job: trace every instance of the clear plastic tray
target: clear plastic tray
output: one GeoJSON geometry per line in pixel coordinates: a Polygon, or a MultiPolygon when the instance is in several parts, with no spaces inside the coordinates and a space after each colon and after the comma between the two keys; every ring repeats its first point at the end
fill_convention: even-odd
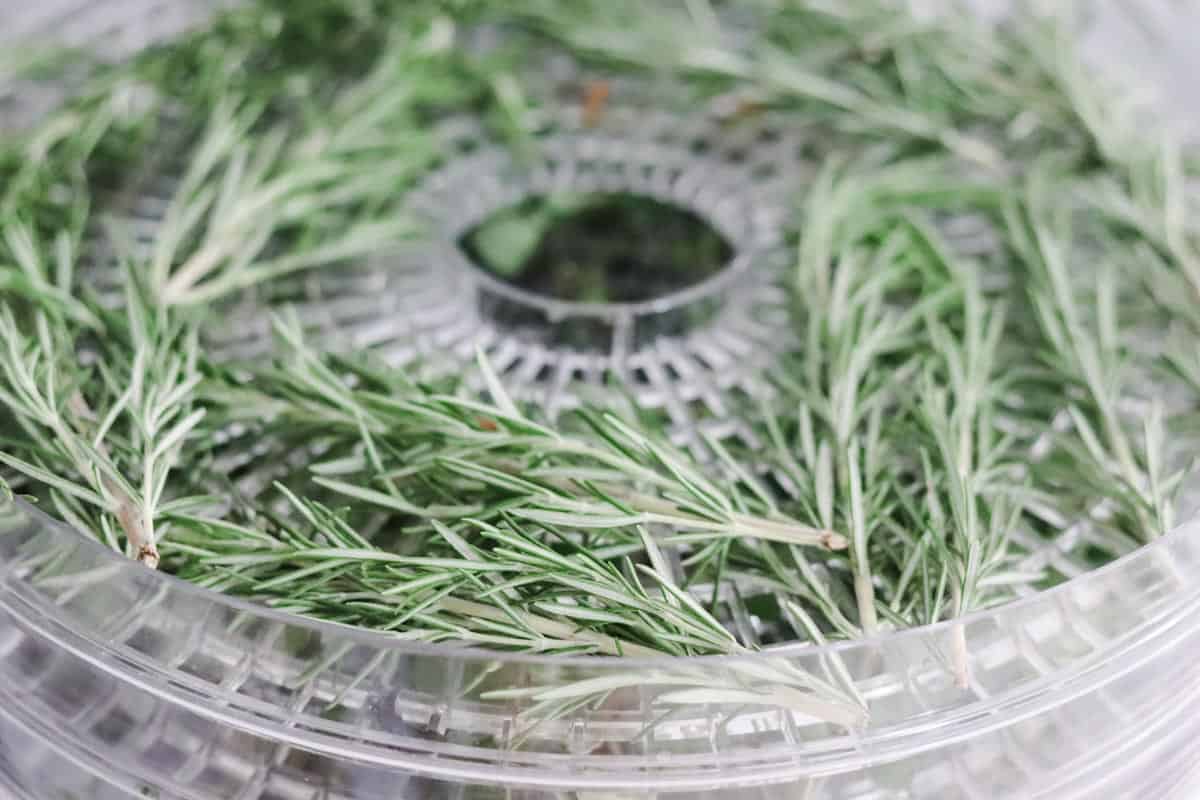
{"type": "Polygon", "coordinates": [[[751,658],[620,659],[517,656],[398,642],[385,636],[302,620],[215,594],[119,558],[16,500],[0,504],[0,783],[20,797],[111,797],[304,799],[677,796],[683,798],[1011,798],[1180,797],[1200,766],[1200,658],[1200,525],[1193,523],[1112,565],[989,613],[862,642],[825,647],[782,647],[751,658]],[[669,698],[697,687],[769,686],[777,675],[800,672],[861,695],[870,714],[865,726],[846,729],[785,706],[749,706],[744,699],[672,705],[669,698]],[[537,697],[489,700],[489,691],[519,687],[575,692],[619,685],[597,708],[566,711],[537,697]],[[967,643],[969,682],[960,686],[956,643],[967,643]]]}
{"type": "MultiPolygon", "coordinates": [[[[903,798],[1191,798],[1200,787],[1200,523],[1194,522],[1119,561],[1040,594],[951,623],[828,647],[782,646],[753,657],[644,660],[521,656],[396,641],[383,635],[299,619],[212,593],[121,559],[17,500],[0,496],[0,791],[16,798],[244,798],[248,800],[381,800],[395,798],[783,798],[899,800],[903,798]],[[836,701],[819,712],[771,693],[781,677],[810,680],[836,701]],[[572,709],[572,700],[604,692],[604,701],[572,709]]],[[[1189,43],[1200,13],[1165,2],[1093,4],[1092,52],[1108,66],[1136,71],[1182,119],[1196,119],[1200,103],[1185,102],[1197,55],[1189,43]],[[1164,37],[1147,40],[1143,24],[1164,37]]],[[[200,2],[43,3],[35,9],[0,0],[0,40],[48,30],[75,43],[134,47],[195,21],[200,2]]],[[[626,308],[634,322],[662,307],[626,308]]]]}

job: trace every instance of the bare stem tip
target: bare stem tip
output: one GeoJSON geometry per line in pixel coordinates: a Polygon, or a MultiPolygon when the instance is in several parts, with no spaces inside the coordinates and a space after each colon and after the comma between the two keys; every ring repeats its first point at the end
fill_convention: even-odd
{"type": "Polygon", "coordinates": [[[849,543],[846,537],[833,531],[825,531],[821,533],[821,544],[828,549],[836,551],[848,549],[849,543]]]}
{"type": "Polygon", "coordinates": [[[158,568],[160,558],[159,553],[154,545],[144,545],[139,548],[136,560],[145,566],[153,570],[158,568]]]}

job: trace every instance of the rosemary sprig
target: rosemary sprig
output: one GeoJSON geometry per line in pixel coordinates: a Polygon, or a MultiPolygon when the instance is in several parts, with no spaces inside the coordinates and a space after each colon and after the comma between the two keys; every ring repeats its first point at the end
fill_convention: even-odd
{"type": "Polygon", "coordinates": [[[191,394],[200,380],[197,330],[174,322],[143,301],[133,281],[129,282],[124,315],[98,320],[100,312],[69,298],[75,253],[69,238],[58,238],[53,277],[28,228],[17,226],[6,229],[6,238],[29,281],[30,295],[42,302],[33,309],[28,327],[18,324],[16,310],[7,303],[0,306],[0,340],[4,341],[5,357],[0,365],[0,399],[25,437],[26,458],[0,453],[3,463],[49,488],[58,511],[73,522],[102,533],[105,540],[153,569],[159,563],[157,520],[171,470],[178,464],[188,436],[204,416],[204,410],[193,406],[191,394]],[[98,357],[90,369],[81,371],[77,365],[81,338],[100,337],[98,357]],[[79,329],[78,318],[96,327],[79,329]]]}
{"type": "Polygon", "coordinates": [[[297,127],[293,120],[263,120],[262,102],[225,95],[216,100],[200,140],[166,212],[150,261],[148,282],[163,306],[196,305],[303,270],[334,264],[386,249],[415,230],[400,207],[401,190],[423,172],[437,151],[432,142],[414,128],[412,103],[420,97],[415,83],[431,53],[429,42],[397,40],[366,77],[342,91],[325,117],[314,124],[297,127]],[[406,130],[406,136],[392,139],[397,128],[406,130]]]}
{"type": "Polygon", "coordinates": [[[1070,225],[1067,205],[1051,212],[1045,186],[1048,176],[1041,172],[1032,179],[1026,204],[1009,211],[1008,230],[1015,246],[1035,278],[1031,292],[1037,318],[1050,354],[1050,366],[1060,376],[1068,377],[1084,390],[1079,402],[1065,408],[1078,439],[1069,446],[1075,481],[1082,477],[1094,485],[1107,487],[1104,495],[1124,508],[1129,526],[1126,531],[1136,539],[1149,540],[1170,529],[1171,518],[1166,506],[1156,500],[1152,484],[1161,485],[1160,465],[1165,464],[1162,408],[1151,411],[1138,445],[1130,433],[1129,414],[1120,406],[1129,393],[1124,384],[1130,374],[1125,337],[1121,336],[1115,268],[1102,264],[1094,273],[1094,288],[1089,294],[1094,311],[1086,316],[1070,263],[1075,254],[1068,248],[1072,237],[1066,232],[1053,233],[1050,226],[1070,225]]]}
{"type": "Polygon", "coordinates": [[[745,484],[724,486],[705,475],[685,453],[638,430],[614,414],[585,411],[577,415],[583,427],[574,432],[541,424],[518,409],[484,358],[478,364],[492,402],[433,392],[415,384],[370,387],[379,376],[360,367],[354,376],[360,388],[349,390],[343,377],[305,343],[298,321],[277,319],[276,327],[283,349],[284,366],[255,377],[254,390],[265,395],[293,398],[293,404],[267,422],[267,435],[320,429],[326,445],[340,456],[313,464],[316,484],[350,499],[395,512],[447,519],[465,515],[491,522],[506,515],[551,529],[612,532],[644,525],[665,526],[693,543],[716,537],[742,537],[836,550],[846,547],[846,539],[832,529],[812,527],[782,516],[745,484]],[[447,509],[428,494],[430,485],[456,499],[447,509]]]}

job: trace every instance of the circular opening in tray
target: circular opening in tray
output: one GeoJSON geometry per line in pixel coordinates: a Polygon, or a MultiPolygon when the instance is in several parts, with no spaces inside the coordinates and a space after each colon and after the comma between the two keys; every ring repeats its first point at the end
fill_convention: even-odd
{"type": "Polygon", "coordinates": [[[532,197],[495,213],[461,237],[460,245],[477,266],[508,284],[534,294],[565,301],[589,303],[632,303],[658,299],[699,283],[728,266],[734,250],[726,238],[693,211],[647,197],[630,194],[594,194],[562,193],[532,197]]]}

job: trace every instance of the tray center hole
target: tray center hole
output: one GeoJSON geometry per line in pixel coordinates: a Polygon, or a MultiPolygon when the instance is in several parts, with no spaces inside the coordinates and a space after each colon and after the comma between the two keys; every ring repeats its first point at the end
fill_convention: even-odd
{"type": "Polygon", "coordinates": [[[462,237],[459,245],[478,267],[506,283],[530,293],[569,302],[590,303],[631,303],[657,299],[701,282],[727,266],[734,252],[728,241],[705,220],[690,210],[634,194],[560,194],[534,197],[493,214],[462,237]]]}

